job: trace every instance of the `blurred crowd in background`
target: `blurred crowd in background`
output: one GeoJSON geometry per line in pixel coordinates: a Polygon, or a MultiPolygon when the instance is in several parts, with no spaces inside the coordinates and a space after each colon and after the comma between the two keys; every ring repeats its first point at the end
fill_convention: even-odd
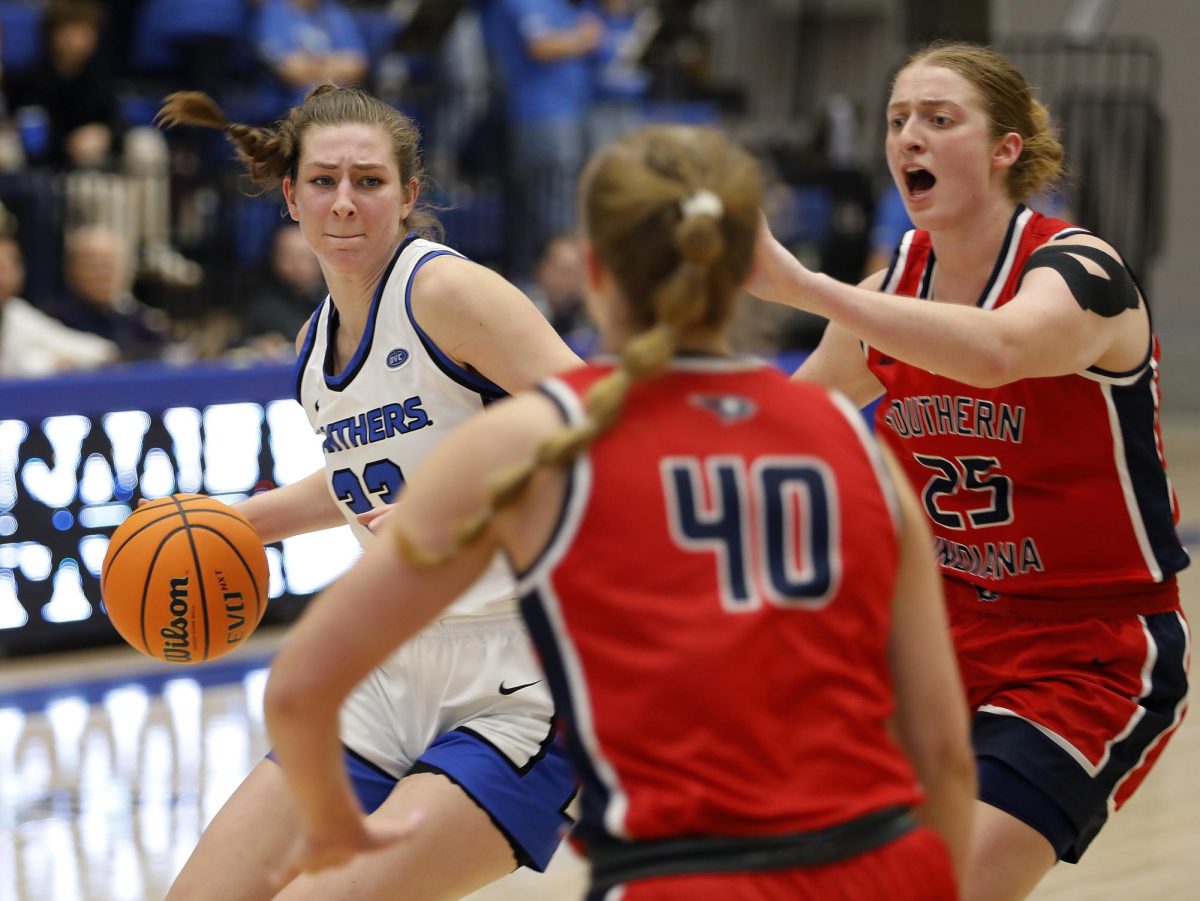
{"type": "MultiPolygon", "coordinates": [[[[174,90],[205,90],[221,104],[231,121],[269,125],[320,81],[361,85],[411,115],[421,127],[429,182],[424,198],[444,224],[446,242],[521,285],[563,335],[584,354],[596,343],[580,301],[581,261],[573,241],[575,180],[591,151],[645,120],[727,124],[742,112],[743,89],[713,82],[705,59],[711,40],[697,11],[701,0],[71,0],[1,0],[0,22],[0,377],[36,376],[130,360],[291,359],[297,332],[325,294],[320,269],[279,197],[250,195],[221,133],[187,129],[161,133],[152,123],[162,97],[174,90]]],[[[758,352],[810,346],[819,332],[812,322],[772,319],[750,343],[758,352]]],[[[870,254],[872,194],[866,190],[849,254],[823,261],[841,277],[857,277],[870,254]]],[[[819,206],[795,212],[795,221],[826,222],[832,211],[819,206]]],[[[895,226],[877,239],[894,247],[895,226]]]]}

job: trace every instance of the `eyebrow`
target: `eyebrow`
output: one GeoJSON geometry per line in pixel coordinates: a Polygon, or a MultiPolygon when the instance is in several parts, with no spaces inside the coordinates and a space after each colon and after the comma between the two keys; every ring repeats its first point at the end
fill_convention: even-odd
{"type": "Polygon", "coordinates": [[[948,106],[957,109],[962,109],[962,105],[947,98],[924,98],[917,100],[914,104],[907,101],[896,101],[888,104],[888,111],[895,109],[914,105],[918,107],[926,108],[944,106],[948,106]]]}
{"type": "MultiPolygon", "coordinates": [[[[386,164],[381,162],[376,162],[365,161],[352,163],[351,168],[359,170],[380,169],[386,168],[386,164]]],[[[316,168],[328,170],[335,170],[341,168],[339,163],[320,161],[310,161],[306,165],[312,166],[316,168]]]]}

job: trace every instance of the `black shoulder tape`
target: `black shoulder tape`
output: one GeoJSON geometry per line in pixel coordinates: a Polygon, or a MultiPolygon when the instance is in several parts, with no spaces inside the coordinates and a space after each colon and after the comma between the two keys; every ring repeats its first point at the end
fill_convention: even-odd
{"type": "Polygon", "coordinates": [[[1118,315],[1127,309],[1136,309],[1138,305],[1137,289],[1127,269],[1106,252],[1090,246],[1074,244],[1047,244],[1035,251],[1026,262],[1022,277],[1037,268],[1050,268],[1061,275],[1079,306],[1106,318],[1118,315]],[[1103,269],[1105,277],[1090,272],[1077,257],[1083,257],[1095,263],[1103,269]]]}

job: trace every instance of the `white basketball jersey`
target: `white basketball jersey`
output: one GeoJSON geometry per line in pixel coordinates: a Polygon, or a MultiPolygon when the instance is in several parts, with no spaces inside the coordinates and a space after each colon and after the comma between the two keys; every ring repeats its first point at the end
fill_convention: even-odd
{"type": "MultiPolygon", "coordinates": [[[[433,257],[459,254],[448,247],[410,235],[400,246],[373,299],[363,337],[343,371],[333,374],[333,346],[338,314],[328,296],[311,321],[297,363],[297,396],[316,432],[323,436],[327,484],[360,543],[371,534],[358,522],[355,515],[396,501],[407,473],[412,472],[452,429],[506,392],[477,373],[463,368],[436,346],[411,315],[411,286],[417,270],[433,257]]],[[[492,613],[514,604],[512,575],[505,561],[498,555],[484,574],[447,612],[447,616],[492,613]]]]}

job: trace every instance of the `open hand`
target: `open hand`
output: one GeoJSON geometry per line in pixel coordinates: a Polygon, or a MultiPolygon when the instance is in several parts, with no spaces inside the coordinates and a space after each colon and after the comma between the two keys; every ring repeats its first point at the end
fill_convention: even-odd
{"type": "Polygon", "coordinates": [[[771,232],[765,215],[760,213],[753,263],[747,280],[743,286],[744,290],[761,299],[804,309],[801,300],[803,277],[811,274],[771,232]]]}

